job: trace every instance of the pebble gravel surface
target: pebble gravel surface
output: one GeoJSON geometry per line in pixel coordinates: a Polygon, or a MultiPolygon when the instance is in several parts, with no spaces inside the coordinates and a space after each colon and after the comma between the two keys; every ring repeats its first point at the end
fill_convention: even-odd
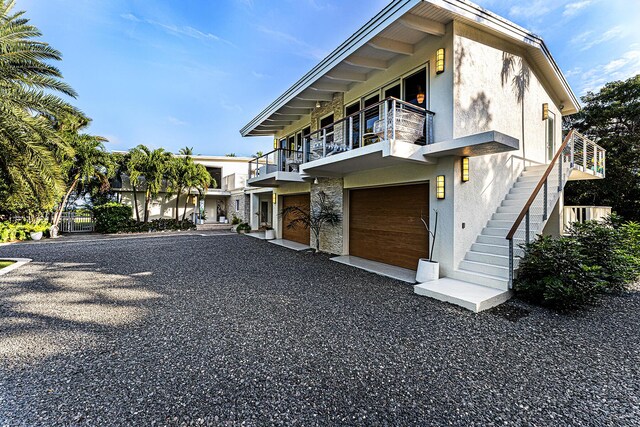
{"type": "Polygon", "coordinates": [[[479,315],[414,294],[409,285],[332,262],[328,256],[293,251],[242,235],[188,233],[150,238],[89,240],[42,244],[19,244],[0,247],[0,257],[30,257],[34,261],[0,278],[0,426],[242,426],[287,425],[622,426],[640,425],[640,291],[606,297],[600,305],[576,314],[562,315],[514,301],[479,315]]]}

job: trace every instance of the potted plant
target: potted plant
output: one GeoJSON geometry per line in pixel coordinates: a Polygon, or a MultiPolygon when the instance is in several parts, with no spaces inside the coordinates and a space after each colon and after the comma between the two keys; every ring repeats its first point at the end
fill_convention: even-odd
{"type": "Polygon", "coordinates": [[[45,232],[48,228],[49,230],[49,224],[47,223],[37,223],[35,224],[34,224],[29,227],[30,235],[31,240],[38,241],[42,239],[44,231],[45,232]]]}
{"type": "Polygon", "coordinates": [[[247,223],[242,223],[237,226],[236,231],[241,234],[244,234],[251,231],[251,226],[247,223]]]}
{"type": "Polygon", "coordinates": [[[266,226],[265,229],[265,239],[268,240],[272,240],[276,238],[275,231],[271,226],[266,226]]]}
{"type": "Polygon", "coordinates": [[[234,214],[233,215],[231,223],[232,225],[231,229],[232,231],[236,231],[237,227],[242,221],[234,214]]]}
{"type": "Polygon", "coordinates": [[[416,281],[419,283],[430,282],[439,279],[439,263],[433,260],[433,250],[436,238],[438,218],[438,211],[434,209],[435,215],[433,232],[430,228],[427,222],[423,217],[421,212],[421,219],[428,233],[432,238],[432,243],[429,252],[429,258],[419,258],[418,267],[416,274],[416,281]]]}
{"type": "Polygon", "coordinates": [[[321,231],[326,224],[332,227],[337,226],[342,220],[342,214],[338,209],[335,202],[328,197],[325,192],[320,191],[313,197],[309,210],[299,206],[289,206],[283,209],[280,215],[286,222],[287,228],[292,229],[301,226],[305,229],[310,229],[315,239],[315,252],[320,253],[320,243],[321,231]]]}

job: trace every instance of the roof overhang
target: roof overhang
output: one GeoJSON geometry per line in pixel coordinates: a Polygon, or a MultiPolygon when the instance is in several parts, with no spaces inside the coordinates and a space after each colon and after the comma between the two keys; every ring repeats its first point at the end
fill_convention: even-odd
{"type": "Polygon", "coordinates": [[[426,36],[441,37],[445,32],[445,25],[453,21],[458,21],[510,40],[523,47],[529,58],[541,71],[545,81],[556,98],[564,104],[563,115],[573,114],[579,110],[579,103],[555,61],[541,38],[519,26],[466,0],[394,0],[293,85],[239,131],[242,136],[271,136],[311,112],[317,103],[330,101],[334,93],[348,91],[353,85],[366,81],[370,73],[386,70],[397,57],[413,54],[413,46],[426,36]]]}

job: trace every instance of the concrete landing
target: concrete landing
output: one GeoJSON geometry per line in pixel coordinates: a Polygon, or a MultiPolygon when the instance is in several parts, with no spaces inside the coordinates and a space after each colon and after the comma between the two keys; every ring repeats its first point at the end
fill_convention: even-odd
{"type": "Polygon", "coordinates": [[[330,260],[348,265],[381,275],[392,278],[409,283],[414,284],[415,282],[416,271],[369,260],[358,257],[347,255],[334,257],[330,260]]]}
{"type": "Polygon", "coordinates": [[[421,283],[414,286],[414,292],[417,294],[453,304],[463,307],[476,313],[499,305],[511,298],[512,292],[497,289],[445,277],[431,282],[421,283]]]}
{"type": "Polygon", "coordinates": [[[265,240],[265,232],[263,231],[259,231],[257,232],[251,232],[245,233],[245,235],[251,237],[263,240],[265,240]]]}
{"type": "Polygon", "coordinates": [[[200,224],[196,225],[196,230],[201,231],[230,231],[232,227],[232,225],[230,224],[218,223],[207,223],[203,224],[200,224]]]}
{"type": "Polygon", "coordinates": [[[290,249],[291,249],[295,251],[302,251],[311,249],[311,247],[310,246],[287,240],[283,239],[275,239],[273,240],[269,240],[269,244],[270,243],[290,249]]]}

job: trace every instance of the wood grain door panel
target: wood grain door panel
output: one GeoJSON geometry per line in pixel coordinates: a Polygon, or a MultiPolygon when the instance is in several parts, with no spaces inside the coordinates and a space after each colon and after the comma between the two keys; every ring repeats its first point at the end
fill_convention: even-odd
{"type": "MultiPolygon", "coordinates": [[[[284,217],[282,226],[283,234],[283,239],[292,241],[307,245],[310,245],[310,230],[298,224],[293,228],[288,228],[289,221],[293,218],[284,217]]],[[[308,212],[310,208],[310,194],[300,194],[296,195],[283,196],[282,201],[282,210],[286,209],[287,207],[296,206],[300,207],[308,212]]]]}
{"type": "Polygon", "coordinates": [[[349,227],[349,253],[354,256],[415,270],[420,258],[428,257],[428,234],[420,219],[421,212],[427,221],[429,213],[429,189],[428,184],[411,185],[352,190],[350,194],[349,227]]]}

